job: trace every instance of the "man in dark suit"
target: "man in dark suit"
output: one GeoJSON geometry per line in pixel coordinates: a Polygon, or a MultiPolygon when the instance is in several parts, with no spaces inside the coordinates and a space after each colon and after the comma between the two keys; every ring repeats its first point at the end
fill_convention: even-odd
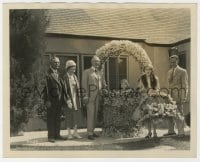
{"type": "Polygon", "coordinates": [[[46,78],[46,84],[44,98],[45,104],[47,108],[47,123],[48,137],[48,141],[51,142],[55,142],[55,140],[64,140],[64,138],[60,136],[60,132],[61,114],[61,110],[63,99],[64,92],[63,89],[63,83],[61,78],[58,72],[58,69],[60,65],[60,61],[59,58],[54,56],[50,60],[50,67],[47,73],[46,78]]]}

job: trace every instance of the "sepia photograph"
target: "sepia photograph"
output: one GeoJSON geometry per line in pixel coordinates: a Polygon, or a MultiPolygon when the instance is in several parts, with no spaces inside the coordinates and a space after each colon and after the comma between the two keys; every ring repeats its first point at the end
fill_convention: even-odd
{"type": "Polygon", "coordinates": [[[94,4],[84,3],[65,3],[55,4],[47,3],[45,4],[4,4],[4,37],[5,49],[4,76],[6,76],[4,103],[4,157],[67,157],[116,157],[120,156],[125,157],[196,157],[196,40],[195,36],[196,30],[196,4],[149,4],[127,3],[118,4],[110,3],[98,3],[94,4]]]}

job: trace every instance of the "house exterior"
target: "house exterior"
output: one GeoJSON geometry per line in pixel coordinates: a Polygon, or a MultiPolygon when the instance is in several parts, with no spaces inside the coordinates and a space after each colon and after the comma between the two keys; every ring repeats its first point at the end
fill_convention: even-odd
{"type": "MultiPolygon", "coordinates": [[[[91,66],[90,60],[98,48],[113,40],[129,40],[140,45],[147,53],[153,64],[155,72],[159,79],[161,88],[167,87],[167,72],[169,69],[169,49],[172,47],[177,47],[180,55],[180,66],[186,68],[189,76],[190,76],[190,12],[186,9],[151,9],[147,8],[141,9],[136,8],[126,9],[121,8],[122,9],[75,9],[49,10],[48,15],[50,19],[50,23],[46,31],[46,52],[44,55],[44,65],[47,69],[49,65],[49,54],[55,54],[60,58],[61,64],[61,70],[64,70],[66,60],[73,59],[77,64],[77,77],[81,80],[83,70],[91,66]]],[[[118,59],[114,57],[110,58],[108,62],[106,62],[105,77],[110,89],[118,89],[119,87],[120,80],[126,78],[129,82],[131,87],[136,88],[138,85],[138,79],[142,72],[136,60],[124,52],[118,59]]],[[[27,125],[25,130],[34,130],[45,129],[46,125],[40,119],[31,119],[27,125]]]]}

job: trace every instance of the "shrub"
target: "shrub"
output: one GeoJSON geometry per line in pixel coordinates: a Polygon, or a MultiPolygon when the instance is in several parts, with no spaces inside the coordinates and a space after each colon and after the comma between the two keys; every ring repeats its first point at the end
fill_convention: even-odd
{"type": "Polygon", "coordinates": [[[45,47],[45,42],[44,37],[45,31],[48,21],[46,14],[46,10],[11,10],[10,13],[10,116],[11,134],[15,134],[21,129],[23,128],[24,123],[27,123],[29,119],[32,115],[36,107],[41,101],[40,95],[41,91],[40,87],[34,85],[38,85],[38,81],[41,82],[42,78],[38,78],[37,72],[41,70],[39,66],[35,66],[36,61],[41,59],[42,54],[44,53],[45,47]]]}
{"type": "Polygon", "coordinates": [[[133,137],[139,135],[140,131],[139,127],[136,126],[137,123],[132,119],[132,116],[135,110],[138,106],[140,101],[141,94],[137,91],[134,91],[134,94],[130,94],[133,92],[123,93],[119,91],[110,91],[108,94],[103,96],[104,100],[103,119],[103,135],[107,136],[116,137],[133,137]]]}

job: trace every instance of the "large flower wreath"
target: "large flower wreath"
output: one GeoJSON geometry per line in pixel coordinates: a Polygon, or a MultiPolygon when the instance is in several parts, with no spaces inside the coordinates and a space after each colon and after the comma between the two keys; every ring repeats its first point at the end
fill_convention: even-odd
{"type": "Polygon", "coordinates": [[[151,66],[152,64],[152,63],[146,52],[138,43],[134,43],[130,41],[126,40],[114,40],[110,42],[101,47],[102,48],[97,49],[96,53],[97,57],[98,55],[102,61],[103,62],[104,62],[109,59],[109,57],[115,56],[117,57],[124,53],[128,54],[128,55],[133,57],[141,66],[142,67],[143,67],[150,64],[151,66]]]}
{"type": "MultiPolygon", "coordinates": [[[[109,136],[128,137],[133,136],[131,137],[138,135],[140,132],[138,128],[136,125],[137,123],[132,119],[132,115],[139,104],[141,99],[141,95],[139,92],[126,94],[123,94],[119,91],[110,91],[108,96],[104,96],[103,125],[103,133],[105,136],[109,136]]],[[[102,48],[97,49],[96,54],[101,59],[102,63],[103,63],[110,58],[108,57],[113,57],[113,56],[117,57],[124,53],[129,55],[133,57],[139,64],[141,68],[147,65],[152,65],[151,61],[148,56],[146,52],[139,44],[131,42],[132,41],[122,40],[114,40],[110,42],[101,47],[102,48]]]]}

